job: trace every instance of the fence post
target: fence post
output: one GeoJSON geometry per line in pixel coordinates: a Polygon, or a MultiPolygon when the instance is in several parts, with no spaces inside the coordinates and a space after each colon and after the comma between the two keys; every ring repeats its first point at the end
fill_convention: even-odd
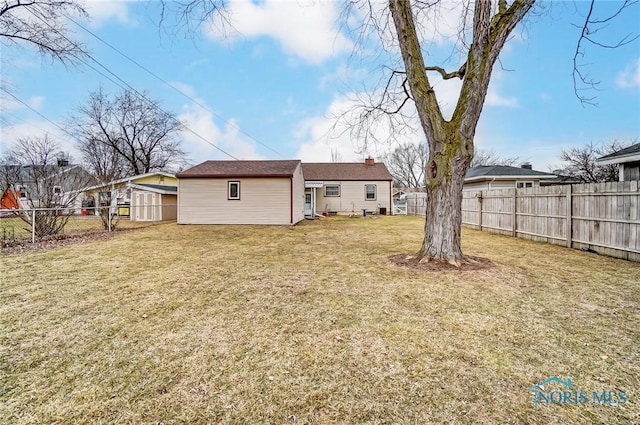
{"type": "Polygon", "coordinates": [[[516,238],[517,232],[517,188],[514,188],[513,199],[513,203],[512,224],[512,236],[516,238]]]}
{"type": "Polygon", "coordinates": [[[111,210],[110,205],[108,208],[107,206],[108,222],[108,232],[110,232],[112,231],[111,210]]]}
{"type": "Polygon", "coordinates": [[[35,217],[36,215],[36,211],[34,208],[32,211],[32,239],[32,243],[35,243],[35,229],[36,221],[35,217]]]}
{"type": "Polygon", "coordinates": [[[482,189],[480,192],[480,196],[477,198],[479,203],[479,218],[478,220],[479,230],[482,231],[482,224],[483,202],[483,198],[482,189]]]}
{"type": "Polygon", "coordinates": [[[566,221],[565,228],[567,244],[567,247],[572,248],[572,185],[570,184],[565,187],[567,187],[566,200],[567,204],[566,211],[566,221]]]}

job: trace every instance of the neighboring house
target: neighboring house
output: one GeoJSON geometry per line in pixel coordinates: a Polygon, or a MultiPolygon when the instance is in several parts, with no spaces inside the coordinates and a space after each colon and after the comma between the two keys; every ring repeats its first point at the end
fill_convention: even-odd
{"type": "Polygon", "coordinates": [[[78,195],[79,191],[94,183],[95,179],[85,170],[81,166],[69,164],[67,160],[58,160],[57,164],[36,166],[32,165],[4,165],[2,171],[2,180],[0,184],[5,190],[2,195],[4,206],[13,205],[17,208],[55,208],[62,207],[66,209],[73,209],[79,205],[78,195]],[[9,198],[14,198],[10,202],[9,198]]]}
{"type": "Polygon", "coordinates": [[[368,158],[362,163],[303,163],[302,168],[305,181],[305,215],[310,216],[316,214],[336,212],[356,212],[361,213],[363,209],[368,212],[381,213],[391,213],[392,195],[392,177],[386,166],[382,163],[375,163],[374,158],[368,158]]]}
{"type": "Polygon", "coordinates": [[[23,208],[20,202],[20,198],[19,193],[14,192],[13,185],[4,190],[0,198],[0,209],[19,209],[23,208]]]}
{"type": "Polygon", "coordinates": [[[550,181],[558,177],[554,174],[533,170],[530,164],[526,163],[518,167],[500,165],[490,166],[478,166],[470,168],[465,175],[464,181],[463,190],[492,190],[497,189],[520,188],[539,187],[543,181],[550,181]]]}
{"type": "Polygon", "coordinates": [[[133,221],[152,221],[175,220],[177,216],[177,196],[178,180],[174,175],[163,172],[152,172],[144,174],[119,179],[103,184],[99,184],[88,188],[84,191],[83,202],[83,207],[90,211],[92,207],[110,207],[113,214],[128,217],[133,221]]]}
{"type": "Polygon", "coordinates": [[[617,164],[619,171],[619,181],[640,181],[640,143],[638,143],[614,153],[606,155],[598,159],[597,162],[601,165],[617,164]]]}
{"type": "Polygon", "coordinates": [[[293,225],[304,219],[305,184],[300,160],[265,160],[263,161],[207,161],[177,174],[178,182],[178,224],[251,224],[274,225],[293,225]]]}

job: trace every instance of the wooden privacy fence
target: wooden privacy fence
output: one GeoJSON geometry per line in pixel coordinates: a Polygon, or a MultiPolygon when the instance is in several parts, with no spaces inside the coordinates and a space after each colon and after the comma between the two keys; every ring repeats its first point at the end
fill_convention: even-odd
{"type": "Polygon", "coordinates": [[[634,261],[640,261],[640,194],[638,181],[538,187],[523,189],[513,189],[463,192],[462,211],[462,223],[468,227],[576,248],[590,248],[602,254],[634,261]]]}

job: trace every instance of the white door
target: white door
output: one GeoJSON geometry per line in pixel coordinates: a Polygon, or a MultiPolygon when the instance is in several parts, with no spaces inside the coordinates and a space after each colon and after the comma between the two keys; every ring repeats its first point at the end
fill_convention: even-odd
{"type": "Polygon", "coordinates": [[[155,204],[155,193],[140,192],[136,192],[136,197],[135,220],[138,221],[150,221],[155,220],[154,214],[155,204]]]}
{"type": "Polygon", "coordinates": [[[312,189],[308,188],[306,189],[305,190],[305,199],[304,210],[304,214],[308,216],[313,215],[312,189]]]}

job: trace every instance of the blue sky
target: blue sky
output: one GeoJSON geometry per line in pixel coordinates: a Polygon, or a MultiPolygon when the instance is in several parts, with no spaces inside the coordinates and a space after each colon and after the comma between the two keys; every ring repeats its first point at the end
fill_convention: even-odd
{"type": "MultiPolygon", "coordinates": [[[[332,148],[346,161],[361,160],[362,143],[346,133],[331,132],[335,116],[353,105],[349,99],[378,82],[380,64],[389,60],[372,38],[362,49],[340,20],[342,3],[311,0],[231,0],[233,31],[222,34],[216,27],[203,25],[196,34],[172,33],[158,29],[158,2],[91,1],[86,4],[93,19],[80,21],[86,28],[189,96],[184,96],[146,72],[72,22],[68,25],[90,50],[93,58],[134,88],[148,91],[165,109],[176,113],[194,132],[240,159],[270,159],[297,158],[306,161],[330,161],[332,148]]],[[[584,69],[600,83],[597,90],[585,93],[596,98],[597,107],[581,105],[573,91],[572,62],[580,30],[571,24],[579,24],[589,2],[543,2],[544,10],[524,23],[507,45],[494,72],[490,91],[476,135],[476,146],[533,163],[534,168],[545,171],[559,163],[558,156],[563,148],[616,139],[640,139],[640,40],[614,50],[587,46],[584,69]]],[[[71,69],[40,58],[34,50],[23,45],[18,48],[2,45],[2,85],[51,121],[59,124],[86,100],[90,92],[101,88],[114,94],[121,88],[84,65],[71,69]]],[[[73,141],[49,122],[3,93],[0,149],[5,150],[16,138],[51,133],[73,154],[73,141]]],[[[429,47],[427,58],[449,57],[453,47],[446,35],[453,35],[458,22],[455,3],[450,1],[438,24],[438,35],[424,35],[436,43],[429,47]]],[[[624,35],[640,33],[640,8],[636,5],[598,34],[599,40],[611,42],[624,35]]],[[[191,133],[182,134],[183,147],[194,164],[207,159],[229,159],[225,155],[191,133]]],[[[446,112],[455,103],[457,83],[442,82],[434,75],[432,80],[446,112]]],[[[366,153],[378,157],[396,145],[383,143],[367,146],[366,153]]],[[[617,3],[606,1],[596,2],[596,13],[606,15],[617,3]]],[[[417,144],[422,137],[419,133],[406,139],[417,144]]],[[[445,67],[456,70],[459,64],[453,59],[445,67]]]]}

